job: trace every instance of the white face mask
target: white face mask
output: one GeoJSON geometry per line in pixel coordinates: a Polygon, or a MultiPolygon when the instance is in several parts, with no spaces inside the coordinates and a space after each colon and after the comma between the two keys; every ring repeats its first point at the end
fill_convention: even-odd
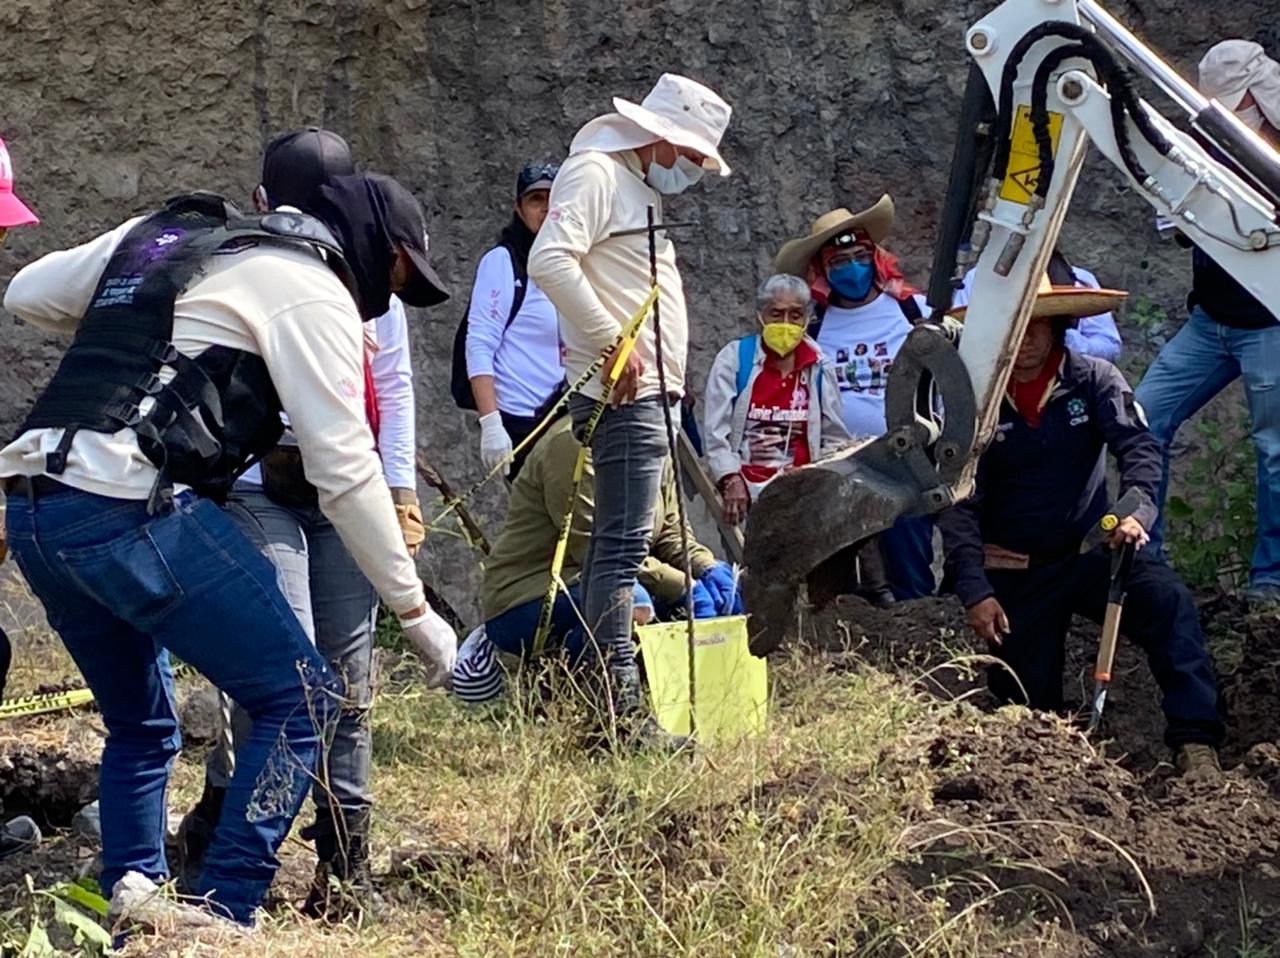
{"type": "Polygon", "coordinates": [[[703,176],[704,168],[681,155],[677,157],[675,168],[660,165],[656,161],[651,162],[645,178],[652,188],[665,195],[675,195],[681,193],[689,187],[697,183],[703,176]]]}
{"type": "Polygon", "coordinates": [[[1261,130],[1264,120],[1264,116],[1259,105],[1255,104],[1249,107],[1236,113],[1237,117],[1248,126],[1255,131],[1261,130]]]}

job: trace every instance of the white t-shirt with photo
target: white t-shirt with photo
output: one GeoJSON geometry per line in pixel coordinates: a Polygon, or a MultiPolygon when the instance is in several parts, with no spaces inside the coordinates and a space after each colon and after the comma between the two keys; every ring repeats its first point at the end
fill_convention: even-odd
{"type": "MultiPolygon", "coordinates": [[[[886,431],[885,394],[888,373],[898,352],[912,328],[899,302],[892,297],[883,293],[869,303],[855,308],[828,307],[816,339],[823,352],[835,367],[842,401],[844,423],[855,439],[881,436],[886,431]]],[[[922,297],[916,296],[922,315],[927,316],[930,310],[922,297]]]]}

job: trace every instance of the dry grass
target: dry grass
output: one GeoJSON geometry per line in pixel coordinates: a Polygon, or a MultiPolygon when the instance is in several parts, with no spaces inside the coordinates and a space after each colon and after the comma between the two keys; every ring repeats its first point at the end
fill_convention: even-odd
{"type": "MultiPolygon", "coordinates": [[[[700,958],[823,955],[968,955],[983,952],[1042,954],[1046,927],[1009,914],[1002,889],[976,884],[963,909],[948,904],[949,887],[918,887],[896,873],[914,858],[906,829],[929,807],[929,770],[907,778],[878,774],[886,748],[907,739],[934,734],[940,708],[936,701],[874,670],[828,672],[799,655],[774,667],[770,734],[761,740],[670,756],[581,748],[581,718],[566,707],[470,712],[412,682],[412,669],[385,675],[374,716],[375,843],[388,911],[366,927],[324,928],[281,907],[249,938],[137,939],[126,955],[409,956],[696,955],[700,958]]],[[[23,690],[44,684],[58,671],[59,646],[34,625],[19,635],[23,690]]],[[[294,838],[285,845],[278,889],[286,900],[300,901],[313,863],[308,848],[294,838]]],[[[8,941],[22,942],[43,902],[20,893],[9,896],[8,941]]],[[[202,755],[179,761],[171,803],[185,809],[198,792],[202,755]]],[[[41,734],[69,734],[69,719],[41,734]]]]}

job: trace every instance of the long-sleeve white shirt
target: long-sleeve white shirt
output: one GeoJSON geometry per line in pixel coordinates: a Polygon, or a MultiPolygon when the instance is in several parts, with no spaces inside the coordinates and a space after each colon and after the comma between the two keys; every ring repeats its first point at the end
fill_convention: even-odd
{"type": "MultiPolygon", "coordinates": [[[[644,233],[614,238],[615,232],[646,227],[648,206],[653,206],[658,223],[662,218],[661,196],[646,183],[641,163],[634,149],[615,153],[587,150],[571,155],[562,166],[551,189],[549,213],[534,244],[529,261],[529,275],[540,286],[559,312],[566,373],[573,382],[611,345],[646,298],[650,287],[648,241],[644,233]]],[[[659,231],[657,238],[657,262],[666,385],[670,393],[683,394],[688,341],[688,323],[684,293],[671,238],[659,231]]],[[[636,398],[653,398],[661,393],[655,357],[653,322],[645,321],[635,351],[645,366],[636,398]]],[[[603,386],[596,377],[583,393],[599,399],[603,386]]]]}
{"type": "MultiPolygon", "coordinates": [[[[388,485],[393,488],[415,489],[416,415],[406,314],[402,302],[393,295],[388,312],[364,327],[366,347],[371,355],[370,366],[379,418],[377,449],[388,485]]],[[[256,463],[240,477],[240,484],[262,486],[261,467],[256,463]]],[[[291,431],[287,431],[280,442],[290,445],[297,445],[291,431]]],[[[288,416],[282,416],[285,426],[289,425],[288,416]]]]}
{"type": "Polygon", "coordinates": [[[373,322],[373,353],[370,362],[376,404],[379,416],[378,450],[388,485],[394,488],[416,489],[416,411],[407,316],[402,302],[393,295],[389,311],[373,322]]]}
{"type": "Polygon", "coordinates": [[[498,408],[509,415],[531,418],[564,378],[560,355],[559,321],[555,307],[534,281],[529,278],[520,310],[508,326],[517,281],[510,252],[506,247],[498,246],[488,251],[479,262],[472,292],[466,341],[468,377],[493,376],[498,408]]]}
{"type": "MultiPolygon", "coordinates": [[[[1081,319],[1076,328],[1066,330],[1065,345],[1072,351],[1113,362],[1117,362],[1122,350],[1122,341],[1112,313],[1108,312],[1095,316],[1081,319]]],[[[977,269],[971,269],[965,275],[962,287],[953,292],[953,307],[968,306],[977,269]]],[[[1100,289],[1100,283],[1092,272],[1077,266],[1071,266],[1077,286],[1100,289]]]]}
{"type": "MultiPolygon", "coordinates": [[[[363,406],[363,325],[350,295],[336,276],[320,261],[301,250],[259,247],[235,255],[210,258],[201,277],[176,299],[172,342],[184,355],[195,356],[217,344],[262,356],[300,446],[307,479],[318,489],[320,509],[332,522],[361,569],[393,611],[402,615],[424,604],[424,592],[404,543],[363,406]]],[[[6,290],[4,308],[26,321],[52,332],[73,332],[86,311],[108,260],[136,219],[79,247],[51,254],[21,270],[6,290]]],[[[126,429],[110,434],[82,430],[76,434],[60,481],[82,491],[122,499],[147,499],[156,477],[156,468],[140,451],[134,431],[126,429]]],[[[0,476],[44,474],[47,453],[57,448],[63,429],[28,430],[0,452],[0,476]]],[[[172,379],[172,370],[165,369],[162,379],[172,379]]]]}

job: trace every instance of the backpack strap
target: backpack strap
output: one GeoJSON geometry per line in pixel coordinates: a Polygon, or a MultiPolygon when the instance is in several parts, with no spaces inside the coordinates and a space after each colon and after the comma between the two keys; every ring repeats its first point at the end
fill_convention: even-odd
{"type": "Polygon", "coordinates": [[[503,332],[510,327],[521,310],[526,296],[528,283],[527,262],[522,262],[513,249],[508,244],[500,244],[509,254],[511,261],[514,279],[512,305],[503,332]]]}
{"type": "Polygon", "coordinates": [[[906,319],[913,324],[920,322],[922,318],[922,313],[918,303],[913,294],[904,299],[898,301],[899,308],[906,319]]]}
{"type": "Polygon", "coordinates": [[[823,303],[815,303],[814,317],[807,329],[807,335],[816,341],[821,330],[827,308],[827,304],[823,303]]]}
{"type": "Polygon", "coordinates": [[[741,395],[746,389],[750,379],[759,337],[757,334],[751,334],[738,339],[738,368],[737,372],[735,398],[741,395]]]}

